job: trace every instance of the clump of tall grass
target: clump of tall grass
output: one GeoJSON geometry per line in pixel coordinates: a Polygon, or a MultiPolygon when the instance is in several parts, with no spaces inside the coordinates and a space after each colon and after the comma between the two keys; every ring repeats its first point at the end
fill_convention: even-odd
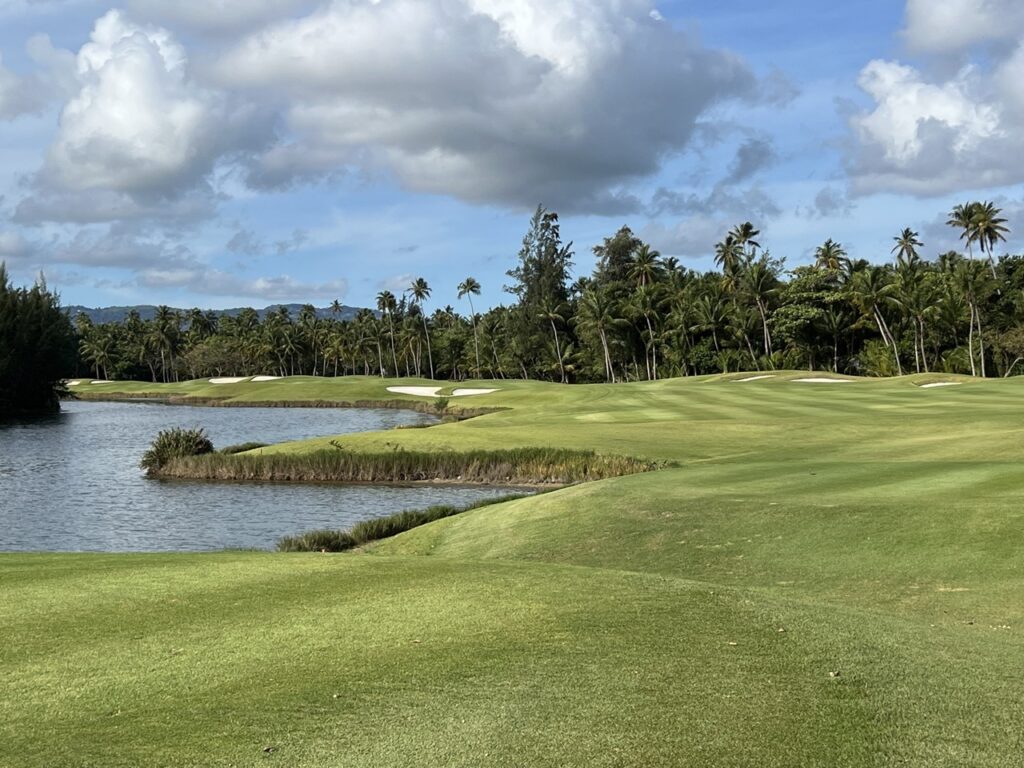
{"type": "Polygon", "coordinates": [[[371,542],[391,537],[420,526],[470,510],[523,498],[525,494],[512,494],[496,498],[482,500],[465,507],[456,507],[449,505],[436,505],[420,510],[408,510],[380,518],[365,520],[357,523],[348,530],[315,530],[295,536],[286,536],[277,541],[278,552],[340,552],[349,550],[371,542]]]}
{"type": "Polygon", "coordinates": [[[358,452],[341,449],[339,445],[332,449],[298,453],[247,453],[235,455],[211,454],[175,458],[160,466],[159,473],[164,476],[194,479],[271,482],[347,482],[370,483],[451,482],[455,483],[536,486],[564,485],[656,470],[664,463],[618,456],[599,455],[593,452],[551,448],[522,448],[501,450],[453,451],[408,451],[358,452]]]}
{"type": "Polygon", "coordinates": [[[167,430],[160,431],[148,450],[144,454],[139,465],[151,475],[161,474],[165,467],[177,460],[211,454],[214,448],[204,429],[188,429],[175,427],[167,430]]]}
{"type": "Polygon", "coordinates": [[[269,444],[258,442],[247,442],[245,443],[229,446],[219,450],[221,454],[231,455],[261,448],[268,447],[269,444]]]}

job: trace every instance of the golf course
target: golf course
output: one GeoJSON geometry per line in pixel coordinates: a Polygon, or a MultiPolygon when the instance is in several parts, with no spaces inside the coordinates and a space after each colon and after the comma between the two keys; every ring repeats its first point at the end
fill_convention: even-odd
{"type": "Polygon", "coordinates": [[[313,377],[164,384],[79,382],[70,389],[83,398],[151,397],[226,405],[381,404],[473,416],[424,428],[332,436],[260,449],[265,456],[323,451],[460,453],[555,447],[656,463],[658,469],[589,482],[464,512],[342,554],[231,551],[203,554],[0,554],[0,767],[424,766],[748,767],[1022,766],[1024,750],[1024,380],[933,374],[873,379],[793,372],[761,372],[618,384],[571,385],[505,380],[440,385],[429,380],[313,377]],[[421,385],[429,395],[388,390],[421,385]],[[489,391],[458,396],[457,388],[489,391]]]}

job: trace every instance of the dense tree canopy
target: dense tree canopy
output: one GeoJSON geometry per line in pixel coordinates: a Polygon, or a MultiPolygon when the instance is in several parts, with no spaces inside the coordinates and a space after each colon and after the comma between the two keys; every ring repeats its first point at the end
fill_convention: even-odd
{"type": "Polygon", "coordinates": [[[514,302],[477,314],[471,299],[481,291],[479,281],[469,276],[457,286],[460,299],[467,299],[468,317],[449,306],[427,310],[432,288],[420,277],[399,297],[386,290],[377,296],[376,312],[362,311],[354,320],[318,319],[311,306],[292,318],[284,309],[260,322],[255,312],[222,318],[196,310],[181,314],[163,307],[151,322],[130,315],[124,323],[93,326],[84,317],[77,320],[82,359],[99,377],[169,379],[224,375],[274,374],[428,376],[459,380],[471,377],[526,377],[562,381],[620,381],[732,371],[805,368],[874,376],[940,371],[989,376],[1024,372],[1024,257],[993,255],[1008,230],[999,210],[990,203],[968,203],[954,208],[949,221],[966,245],[966,253],[942,253],[930,262],[922,256],[927,246],[911,228],[895,234],[887,265],[851,259],[842,244],[829,238],[815,249],[814,264],[789,269],[762,246],[764,238],[752,222],[739,223],[712,249],[720,271],[698,273],[660,255],[625,226],[594,248],[597,263],[592,275],[573,278],[573,246],[562,242],[557,214],[539,207],[531,220],[506,288],[514,302]]]}
{"type": "Polygon", "coordinates": [[[60,310],[57,297],[49,291],[41,278],[32,288],[14,288],[9,281],[5,266],[0,262],[0,417],[15,414],[58,410],[63,378],[74,367],[75,343],[73,331],[66,315],[60,310]]]}

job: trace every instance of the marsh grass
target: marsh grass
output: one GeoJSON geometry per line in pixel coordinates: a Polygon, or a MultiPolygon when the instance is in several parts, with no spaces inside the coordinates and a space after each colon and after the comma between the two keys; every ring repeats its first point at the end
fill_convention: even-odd
{"type": "Polygon", "coordinates": [[[436,505],[420,510],[407,510],[380,518],[369,519],[357,523],[348,530],[316,530],[293,536],[282,537],[277,544],[277,552],[341,552],[353,549],[371,542],[392,537],[417,527],[471,510],[522,498],[527,494],[510,494],[501,497],[482,500],[465,507],[456,507],[449,505],[436,505]]]}
{"type": "Polygon", "coordinates": [[[449,451],[413,451],[357,452],[341,449],[340,444],[334,444],[334,448],[298,454],[239,454],[209,453],[202,455],[176,457],[160,465],[157,473],[163,477],[233,481],[284,482],[329,482],[386,483],[433,482],[535,486],[558,486],[656,470],[664,466],[664,462],[642,460],[625,457],[599,455],[593,452],[551,448],[523,448],[503,450],[449,451]]]}

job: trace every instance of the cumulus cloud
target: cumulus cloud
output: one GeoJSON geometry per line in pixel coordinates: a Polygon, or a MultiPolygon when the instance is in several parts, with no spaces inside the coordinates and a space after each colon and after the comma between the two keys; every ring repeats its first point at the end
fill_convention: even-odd
{"type": "Polygon", "coordinates": [[[636,207],[636,201],[615,191],[620,185],[656,171],[664,157],[686,147],[698,116],[720,99],[753,94],[754,77],[734,55],[704,47],[698,40],[651,16],[650,0],[526,0],[512,4],[495,0],[336,0],[311,14],[273,24],[245,39],[221,58],[215,72],[222,86],[275,94],[285,103],[286,137],[254,164],[250,177],[255,185],[273,185],[350,168],[394,174],[409,190],[453,195],[467,201],[532,206],[539,200],[562,209],[619,211],[636,207]]]}
{"type": "Polygon", "coordinates": [[[932,70],[895,61],[877,60],[869,62],[860,73],[858,84],[873,102],[873,107],[852,115],[853,142],[847,159],[855,195],[887,190],[930,197],[960,190],[1004,186],[1024,181],[1024,33],[1024,6],[1014,0],[908,0],[905,36],[912,50],[936,55],[948,65],[932,70]],[[951,71],[947,61],[957,62],[951,71]]]}
{"type": "Polygon", "coordinates": [[[251,28],[278,19],[296,11],[316,5],[315,0],[209,0],[176,0],[172,3],[165,0],[128,0],[127,7],[136,17],[172,26],[179,26],[198,31],[214,33],[230,33],[251,28]]]}
{"type": "Polygon", "coordinates": [[[197,216],[208,215],[216,200],[208,179],[220,157],[259,143],[267,127],[254,119],[251,110],[240,108],[224,94],[201,85],[192,76],[186,51],[170,32],[160,27],[137,24],[115,9],[96,21],[91,37],[74,58],[74,93],[61,112],[57,134],[48,152],[44,165],[33,181],[31,193],[18,207],[16,216],[22,221],[106,221],[151,217],[179,217],[188,211],[197,216]]]}
{"type": "Polygon", "coordinates": [[[980,43],[1017,39],[1024,26],[1024,8],[1018,0],[908,0],[906,8],[906,21],[904,35],[911,49],[920,52],[947,54],[960,52],[980,43]]]}

